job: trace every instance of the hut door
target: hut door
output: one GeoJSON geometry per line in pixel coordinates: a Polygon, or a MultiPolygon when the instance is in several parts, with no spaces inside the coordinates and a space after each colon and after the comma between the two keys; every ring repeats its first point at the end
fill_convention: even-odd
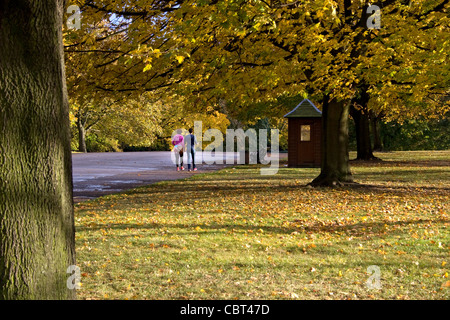
{"type": "Polygon", "coordinates": [[[299,141],[298,150],[298,164],[310,164],[314,163],[314,151],[312,139],[312,127],[313,129],[312,123],[302,123],[300,126],[300,136],[298,140],[299,141]]]}

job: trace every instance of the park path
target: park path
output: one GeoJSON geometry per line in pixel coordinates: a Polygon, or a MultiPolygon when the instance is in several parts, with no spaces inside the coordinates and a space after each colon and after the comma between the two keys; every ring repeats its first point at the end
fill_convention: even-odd
{"type": "MultiPolygon", "coordinates": [[[[195,155],[202,163],[197,165],[199,171],[193,172],[187,172],[187,165],[185,165],[186,170],[177,172],[176,168],[171,159],[172,155],[170,151],[154,151],[150,152],[126,152],[104,153],[74,153],[72,156],[73,170],[74,200],[75,203],[95,198],[101,196],[119,192],[137,187],[154,183],[161,181],[182,179],[192,175],[210,171],[218,170],[226,166],[226,164],[206,164],[206,162],[211,163],[213,158],[209,157],[199,152],[195,155]]],[[[225,160],[237,158],[235,153],[220,153],[215,156],[220,157],[225,160]]],[[[185,163],[187,159],[185,154],[185,163]]]]}

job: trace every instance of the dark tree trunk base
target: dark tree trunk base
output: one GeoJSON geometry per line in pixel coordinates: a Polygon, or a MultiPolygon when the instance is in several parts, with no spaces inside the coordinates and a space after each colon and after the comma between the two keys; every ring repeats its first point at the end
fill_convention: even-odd
{"type": "Polygon", "coordinates": [[[365,156],[365,157],[360,156],[350,161],[381,161],[379,162],[383,161],[382,159],[377,157],[373,155],[369,156],[365,156]]]}
{"type": "Polygon", "coordinates": [[[340,178],[335,175],[320,174],[320,175],[313,180],[313,181],[308,184],[308,186],[315,187],[341,187],[347,185],[351,185],[356,184],[353,180],[353,179],[351,175],[347,175],[346,177],[342,177],[340,178]]]}

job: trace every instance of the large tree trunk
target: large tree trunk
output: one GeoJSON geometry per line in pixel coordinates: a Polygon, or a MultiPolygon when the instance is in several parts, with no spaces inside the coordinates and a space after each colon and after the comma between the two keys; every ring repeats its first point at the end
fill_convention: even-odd
{"type": "Polygon", "coordinates": [[[64,4],[62,0],[35,1],[31,0],[0,0],[0,299],[62,299],[75,298],[75,291],[68,288],[67,281],[70,275],[67,271],[68,267],[75,264],[70,135],[67,96],[63,58],[62,31],[64,4]]]}
{"type": "Polygon", "coordinates": [[[367,109],[363,107],[356,107],[352,105],[350,108],[350,114],[354,120],[356,133],[357,149],[357,160],[373,160],[378,159],[373,154],[372,144],[371,140],[370,131],[370,122],[369,113],[367,109]]]}
{"type": "Polygon", "coordinates": [[[315,186],[332,186],[341,185],[348,182],[352,182],[352,176],[349,167],[348,142],[348,127],[349,105],[347,101],[338,101],[334,99],[330,101],[326,98],[323,103],[322,118],[322,144],[321,171],[320,175],[309,184],[315,186]]]}
{"type": "Polygon", "coordinates": [[[77,124],[78,132],[78,136],[79,146],[78,151],[81,152],[85,153],[87,152],[86,143],[86,131],[85,127],[81,118],[81,116],[78,116],[76,123],[77,124]]]}

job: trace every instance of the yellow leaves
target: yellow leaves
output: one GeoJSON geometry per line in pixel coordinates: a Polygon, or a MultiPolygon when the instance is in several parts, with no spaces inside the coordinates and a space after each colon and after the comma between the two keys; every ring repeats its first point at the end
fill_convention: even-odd
{"type": "MultiPolygon", "coordinates": [[[[193,181],[171,182],[150,188],[148,193],[130,194],[111,209],[109,201],[89,206],[85,204],[77,211],[78,225],[82,225],[77,244],[81,261],[87,259],[93,262],[89,270],[91,277],[83,279],[90,292],[81,297],[91,294],[95,283],[123,281],[118,276],[128,277],[126,283],[134,283],[132,274],[143,273],[158,264],[162,269],[156,276],[151,272],[144,278],[157,281],[144,281],[152,297],[172,298],[174,293],[192,299],[196,297],[219,298],[233,297],[233,279],[240,279],[239,298],[245,298],[245,294],[252,293],[246,298],[267,298],[272,292],[281,298],[330,298],[327,293],[334,292],[332,299],[342,299],[342,291],[348,279],[357,279],[357,287],[365,288],[366,281],[370,274],[362,274],[366,269],[361,262],[380,263],[382,277],[388,280],[390,289],[376,294],[376,298],[389,298],[409,291],[407,298],[443,297],[439,289],[448,290],[448,251],[438,248],[440,242],[445,249],[448,245],[445,224],[440,223],[443,200],[438,193],[428,193],[410,188],[402,197],[398,191],[390,193],[386,191],[366,194],[349,189],[329,191],[298,188],[298,180],[301,184],[307,181],[295,172],[274,177],[271,181],[249,173],[252,169],[229,169],[193,181]],[[105,246],[93,239],[103,236],[102,228],[108,232],[111,263],[105,270],[98,267],[104,262],[105,246]],[[194,190],[194,198],[185,198],[174,205],[173,194],[178,191],[194,190]],[[175,290],[161,290],[177,283],[192,283],[175,290]],[[100,248],[98,253],[81,249],[84,244],[100,248]],[[122,273],[122,269],[138,265],[130,275],[122,273]],[[208,283],[218,283],[217,290],[208,291],[208,283]],[[174,271],[170,276],[164,262],[169,262],[174,271]],[[105,227],[122,224],[130,229],[105,227]],[[112,246],[112,241],[123,241],[120,247],[112,246]],[[278,274],[273,272],[273,263],[277,263],[278,274]],[[87,227],[92,221],[97,221],[97,226],[87,227]],[[143,222],[146,227],[138,228],[137,222],[143,222]],[[410,237],[416,232],[420,241],[410,237]],[[134,235],[146,236],[135,241],[134,235]],[[289,295],[279,294],[282,290],[289,291],[289,295]],[[296,291],[302,287],[308,287],[304,292],[296,291]],[[95,275],[96,270],[102,270],[102,275],[95,275]],[[122,253],[120,257],[114,256],[120,249],[122,253]],[[117,265],[117,274],[110,270],[117,265]],[[311,279],[319,283],[308,285],[311,279]],[[386,258],[386,264],[382,264],[383,254],[386,258]],[[422,285],[430,291],[419,290],[422,285]],[[183,276],[175,275],[179,269],[183,276]],[[423,272],[429,272],[428,276],[422,276],[423,272]]],[[[115,290],[106,291],[111,298],[121,298],[115,290]]],[[[372,165],[366,172],[374,173],[378,168],[372,165]]],[[[359,174],[364,169],[356,167],[359,174]]]]}
{"type": "Polygon", "coordinates": [[[152,52],[156,58],[159,58],[162,54],[163,53],[159,50],[161,49],[153,49],[152,52]]]}
{"type": "Polygon", "coordinates": [[[283,298],[294,299],[299,299],[299,295],[298,294],[293,292],[279,291],[272,291],[271,294],[273,297],[278,296],[283,298]]]}
{"type": "Polygon", "coordinates": [[[341,20],[340,20],[339,16],[335,15],[334,17],[334,21],[339,25],[341,24],[341,20]]]}
{"type": "Polygon", "coordinates": [[[96,40],[95,34],[88,34],[83,38],[82,42],[84,42],[88,45],[93,46],[95,44],[96,40]]]}
{"type": "Polygon", "coordinates": [[[257,31],[259,31],[261,24],[261,22],[257,22],[257,23],[253,25],[253,28],[257,31]]]}
{"type": "Polygon", "coordinates": [[[318,10],[316,14],[316,16],[320,19],[322,19],[323,18],[325,14],[324,11],[320,10],[318,10]]]}
{"type": "Polygon", "coordinates": [[[185,59],[185,57],[180,55],[178,55],[175,57],[179,64],[183,63],[183,62],[185,59]]]}
{"type": "Polygon", "coordinates": [[[143,72],[144,72],[148,71],[152,69],[152,65],[150,64],[146,64],[144,68],[143,67],[143,72]]]}

